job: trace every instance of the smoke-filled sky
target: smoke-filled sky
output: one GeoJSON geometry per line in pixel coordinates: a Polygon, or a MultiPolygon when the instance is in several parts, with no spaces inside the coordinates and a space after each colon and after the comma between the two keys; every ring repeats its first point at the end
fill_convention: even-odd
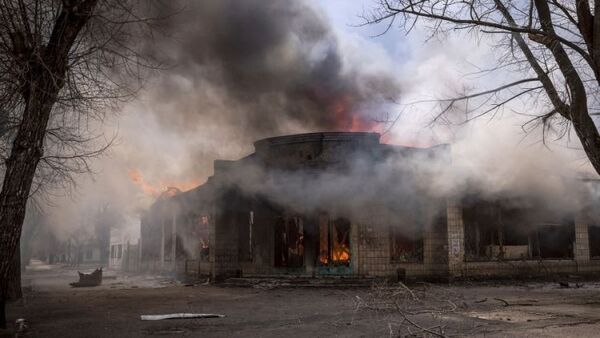
{"type": "MultiPolygon", "coordinates": [[[[106,122],[107,135],[118,131],[118,141],[107,155],[95,162],[96,175],[79,177],[80,184],[75,194],[57,199],[47,212],[63,238],[86,222],[81,220],[101,206],[107,204],[124,215],[128,225],[137,225],[139,212],[148,206],[158,193],[171,185],[187,190],[205,181],[212,173],[212,164],[214,159],[236,159],[253,152],[252,142],[261,138],[299,132],[342,130],[388,131],[383,140],[390,143],[423,146],[452,142],[456,176],[436,183],[460,182],[466,177],[481,175],[481,184],[491,190],[524,185],[535,189],[543,187],[561,191],[562,186],[548,186],[538,178],[547,175],[567,175],[572,168],[585,169],[587,164],[575,141],[568,146],[562,141],[548,148],[542,147],[537,131],[525,136],[520,128],[522,121],[508,112],[491,122],[484,120],[460,128],[428,127],[433,107],[429,105],[406,105],[411,102],[441,97],[469,85],[489,86],[511,77],[471,78],[465,75],[474,70],[473,65],[482,68],[494,62],[493,51],[486,42],[450,36],[426,41],[426,33],[418,27],[408,36],[395,27],[380,37],[386,25],[361,26],[360,15],[374,6],[374,1],[320,0],[277,1],[255,0],[242,1],[214,0],[173,3],[182,10],[160,25],[164,32],[146,47],[165,61],[168,66],[154,74],[136,99],[124,106],[122,111],[106,122]],[[400,115],[394,126],[376,121],[393,119],[400,115]]],[[[439,190],[456,187],[439,186],[439,190]]]]}

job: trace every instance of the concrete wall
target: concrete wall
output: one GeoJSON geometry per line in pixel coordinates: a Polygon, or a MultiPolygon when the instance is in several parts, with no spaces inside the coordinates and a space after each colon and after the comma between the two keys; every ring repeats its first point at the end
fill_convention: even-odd
{"type": "Polygon", "coordinates": [[[214,216],[209,225],[211,238],[210,259],[213,267],[212,278],[219,279],[239,275],[241,271],[238,254],[239,254],[239,233],[240,221],[247,212],[239,198],[240,196],[234,192],[228,190],[221,198],[221,203],[217,203],[214,212],[214,216]]]}
{"type": "MultiPolygon", "coordinates": [[[[375,205],[369,206],[362,217],[351,224],[351,275],[396,278],[400,269],[409,278],[449,277],[454,278],[481,278],[511,276],[541,276],[562,273],[600,272],[600,260],[591,260],[589,256],[588,225],[584,217],[575,220],[575,246],[574,259],[554,260],[512,260],[477,262],[466,262],[464,254],[464,223],[461,203],[455,200],[447,200],[444,214],[433,217],[423,230],[423,261],[416,263],[402,263],[391,260],[392,230],[394,219],[386,215],[384,207],[375,205]]],[[[280,214],[273,209],[257,203],[252,204],[233,198],[228,198],[224,200],[229,206],[213,213],[209,224],[211,244],[209,262],[200,262],[196,259],[188,259],[177,262],[177,272],[195,275],[209,273],[216,279],[239,275],[268,275],[286,273],[285,269],[274,269],[274,230],[275,220],[280,214]],[[248,226],[247,214],[250,209],[254,212],[252,255],[251,259],[239,259],[239,228],[248,226]]],[[[305,253],[305,271],[293,271],[306,276],[318,275],[317,269],[312,270],[306,260],[316,259],[305,253]]],[[[160,270],[160,264],[141,263],[141,268],[160,270]]],[[[305,229],[314,221],[308,215],[305,219],[305,229]]],[[[433,208],[429,213],[436,214],[433,208]]]]}
{"type": "MultiPolygon", "coordinates": [[[[209,231],[210,243],[209,262],[198,262],[195,254],[171,265],[163,264],[177,271],[194,272],[209,270],[212,276],[217,279],[239,275],[266,275],[280,273],[298,273],[306,275],[326,274],[321,268],[314,266],[316,249],[313,237],[305,237],[305,269],[274,268],[275,221],[287,212],[284,205],[276,207],[257,201],[257,196],[248,197],[226,184],[232,176],[244,178],[245,164],[258,164],[269,170],[306,170],[313,173],[328,169],[332,172],[347,169],[355,156],[365,157],[374,163],[392,156],[404,157],[417,152],[431,156],[450,156],[445,148],[418,149],[398,147],[379,144],[379,134],[369,133],[314,133],[265,139],[255,142],[255,153],[237,161],[215,161],[215,174],[202,189],[206,189],[204,199],[211,201],[209,231]],[[254,222],[251,235],[252,243],[249,248],[248,217],[250,211],[254,212],[254,222]]],[[[396,277],[401,270],[408,278],[443,276],[454,278],[481,276],[593,271],[600,267],[600,261],[590,260],[587,222],[582,218],[575,221],[574,259],[568,260],[465,262],[465,229],[462,204],[457,200],[451,199],[443,202],[440,208],[432,200],[429,211],[431,222],[422,222],[423,257],[421,262],[403,263],[392,260],[392,228],[418,221],[386,215],[386,207],[374,200],[373,205],[365,205],[359,216],[352,219],[350,239],[351,251],[350,268],[344,267],[338,271],[358,276],[396,277]]],[[[313,215],[303,215],[305,231],[319,229],[313,215]]],[[[187,200],[188,209],[200,208],[192,199],[187,200]]],[[[421,209],[421,202],[415,198],[415,209],[421,209]]],[[[165,253],[161,252],[161,261],[165,263],[165,253]]],[[[142,263],[154,269],[154,263],[142,263]]],[[[414,214],[420,214],[423,210],[415,210],[414,214]]],[[[167,226],[165,231],[172,231],[172,227],[167,226]]],[[[409,204],[406,211],[412,211],[409,204]]]]}
{"type": "MultiPolygon", "coordinates": [[[[445,217],[439,225],[435,220],[426,224],[423,230],[423,262],[405,263],[392,261],[391,254],[392,227],[397,226],[392,217],[386,215],[384,208],[371,206],[361,223],[353,224],[356,228],[355,246],[353,246],[353,256],[358,267],[355,271],[356,275],[363,276],[388,277],[395,278],[404,271],[406,278],[436,277],[445,276],[448,270],[446,245],[447,239],[445,217]]],[[[435,210],[429,210],[430,213],[435,213],[435,210]]],[[[430,219],[434,219],[433,215],[430,219]]]]}

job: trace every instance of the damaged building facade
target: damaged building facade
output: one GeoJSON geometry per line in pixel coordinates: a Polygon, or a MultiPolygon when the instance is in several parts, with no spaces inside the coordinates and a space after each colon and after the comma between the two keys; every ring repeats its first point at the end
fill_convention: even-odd
{"type": "Polygon", "coordinates": [[[444,161],[451,166],[449,146],[417,148],[381,144],[379,133],[325,132],[267,138],[254,143],[255,153],[236,161],[215,160],[214,173],[205,184],[186,192],[172,191],[158,199],[141,219],[140,268],[148,270],[207,275],[219,279],[235,276],[268,276],[285,274],[312,277],[331,276],[413,278],[479,277],[513,275],[535,275],[600,271],[600,228],[585,218],[585,209],[556,215],[552,206],[519,199],[486,199],[475,195],[434,197],[420,186],[432,178],[412,166],[413,161],[444,161]]]}

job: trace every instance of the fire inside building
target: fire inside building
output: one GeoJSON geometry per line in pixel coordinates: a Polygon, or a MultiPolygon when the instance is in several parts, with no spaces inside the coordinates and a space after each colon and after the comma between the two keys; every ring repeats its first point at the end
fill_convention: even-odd
{"type": "Polygon", "coordinates": [[[575,210],[571,213],[555,213],[553,206],[515,198],[486,199],[474,194],[458,197],[430,196],[415,183],[429,179],[426,174],[415,172],[410,165],[386,165],[386,163],[409,163],[416,158],[423,161],[444,159],[450,165],[449,147],[414,148],[382,144],[378,133],[324,132],[268,138],[255,142],[255,153],[236,161],[215,160],[214,173],[205,184],[186,192],[172,191],[158,199],[141,220],[141,269],[204,275],[219,279],[235,276],[256,276],[293,275],[311,277],[333,276],[412,278],[476,277],[600,271],[600,228],[585,218],[585,210],[575,210]]]}

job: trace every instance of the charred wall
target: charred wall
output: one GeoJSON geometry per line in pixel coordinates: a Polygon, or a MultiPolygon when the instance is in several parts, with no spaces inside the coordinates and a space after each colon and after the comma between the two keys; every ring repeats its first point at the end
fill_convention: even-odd
{"type": "Polygon", "coordinates": [[[397,278],[446,276],[459,277],[600,270],[599,250],[589,248],[600,240],[600,234],[590,221],[576,220],[574,216],[554,213],[552,207],[524,199],[492,198],[481,196],[431,196],[417,187],[416,180],[429,180],[425,173],[411,171],[410,161],[416,157],[421,161],[441,157],[449,160],[448,147],[421,149],[379,144],[379,135],[372,133],[344,133],[340,132],[293,135],[266,139],[255,142],[256,152],[236,161],[215,161],[214,175],[202,186],[155,204],[141,222],[144,247],[142,256],[154,259],[161,257],[163,266],[173,248],[167,242],[186,248],[181,254],[176,247],[176,261],[185,260],[185,272],[192,264],[194,273],[209,273],[215,278],[258,275],[291,274],[306,276],[325,276],[329,275],[393,277],[397,278]],[[169,226],[177,228],[177,240],[168,237],[169,226]],[[158,243],[159,250],[151,248],[158,243]]]}

